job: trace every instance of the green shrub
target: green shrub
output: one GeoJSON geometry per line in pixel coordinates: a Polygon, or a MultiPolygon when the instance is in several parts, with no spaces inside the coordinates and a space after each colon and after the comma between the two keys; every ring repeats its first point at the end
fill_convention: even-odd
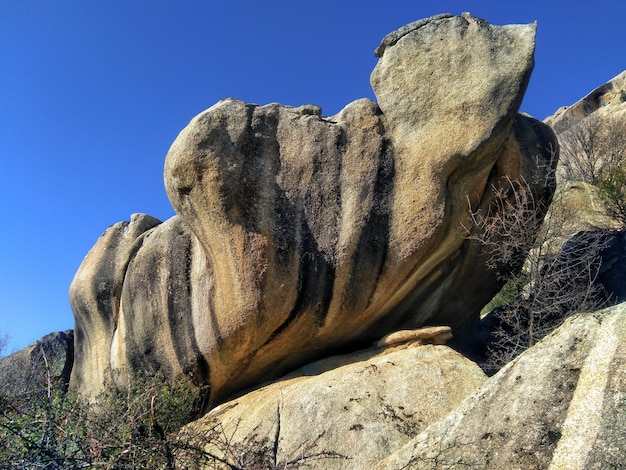
{"type": "Polygon", "coordinates": [[[276,446],[265,436],[250,435],[244,442],[233,442],[220,425],[198,431],[180,430],[183,425],[198,416],[206,390],[185,379],[172,382],[158,374],[135,379],[123,390],[108,384],[103,393],[88,403],[72,394],[63,392],[67,388],[49,383],[42,388],[37,386],[18,397],[0,393],[0,469],[64,469],[74,470],[90,468],[107,469],[193,469],[202,468],[225,469],[292,469],[311,464],[321,459],[342,457],[332,452],[316,452],[310,449],[285,464],[276,464],[276,446]]]}
{"type": "Polygon", "coordinates": [[[181,444],[175,438],[177,432],[198,408],[200,394],[198,389],[185,379],[174,382],[166,382],[161,375],[135,380],[126,391],[110,386],[91,403],[85,403],[74,395],[63,392],[62,387],[51,388],[45,393],[37,389],[18,397],[0,396],[0,439],[4,445],[0,448],[0,468],[37,468],[60,469],[97,468],[115,469],[122,468],[173,468],[174,452],[181,444]]]}

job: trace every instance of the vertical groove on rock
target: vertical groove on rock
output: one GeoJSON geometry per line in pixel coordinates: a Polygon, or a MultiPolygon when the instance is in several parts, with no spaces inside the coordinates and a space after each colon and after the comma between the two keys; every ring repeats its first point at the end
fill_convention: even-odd
{"type": "Polygon", "coordinates": [[[281,391],[280,398],[277,403],[276,408],[276,429],[274,437],[273,452],[273,456],[274,464],[277,468],[278,464],[279,452],[279,445],[281,429],[281,407],[283,403],[283,396],[281,391]]]}
{"type": "Polygon", "coordinates": [[[374,297],[387,260],[390,235],[389,231],[390,217],[389,196],[393,191],[393,184],[395,173],[392,145],[389,140],[383,138],[379,152],[380,158],[376,171],[372,194],[373,200],[372,205],[350,261],[351,270],[349,276],[350,281],[345,288],[346,295],[342,300],[344,310],[365,310],[371,307],[374,301],[374,297]]]}

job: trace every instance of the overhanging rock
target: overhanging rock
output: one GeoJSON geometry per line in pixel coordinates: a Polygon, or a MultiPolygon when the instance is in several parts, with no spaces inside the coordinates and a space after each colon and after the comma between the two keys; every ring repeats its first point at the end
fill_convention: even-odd
{"type": "Polygon", "coordinates": [[[71,286],[71,300],[76,319],[77,355],[71,383],[75,389],[94,394],[101,389],[107,369],[119,369],[122,382],[137,371],[159,369],[172,376],[187,374],[211,386],[211,403],[218,403],[242,388],[279,375],[292,368],[342,348],[366,344],[396,330],[431,325],[450,325],[457,339],[471,332],[481,307],[500,289],[500,283],[480,258],[480,245],[466,238],[471,210],[489,207],[494,189],[508,179],[533,181],[534,200],[548,204],[553,190],[549,174],[555,162],[556,138],[546,125],[517,113],[533,67],[535,25],[493,26],[472,16],[441,15],[413,24],[387,37],[376,53],[381,57],[370,79],[379,103],[364,99],[350,103],[337,115],[325,118],[316,106],[288,107],[275,104],[259,106],[228,98],[195,117],[174,142],[165,161],[165,186],[177,216],[161,225],[143,216],[115,229],[115,236],[102,236],[87,257],[71,286]]]}

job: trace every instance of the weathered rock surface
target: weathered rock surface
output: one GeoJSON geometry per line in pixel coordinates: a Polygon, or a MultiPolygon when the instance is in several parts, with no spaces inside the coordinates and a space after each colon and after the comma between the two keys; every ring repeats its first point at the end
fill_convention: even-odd
{"type": "Polygon", "coordinates": [[[337,116],[323,117],[318,107],[258,106],[231,99],[221,101],[192,120],[173,143],[165,161],[165,186],[178,217],[163,224],[146,216],[111,229],[98,242],[79,269],[70,291],[76,316],[77,359],[71,385],[78,390],[98,391],[107,368],[119,369],[123,374],[159,368],[172,375],[185,373],[211,385],[211,402],[216,404],[236,392],[336,350],[366,345],[393,331],[432,325],[449,325],[460,340],[476,325],[481,307],[499,290],[499,280],[480,260],[480,245],[466,239],[471,210],[492,210],[493,187],[521,178],[533,183],[535,201],[546,206],[554,189],[544,176],[556,161],[550,149],[557,147],[552,131],[537,120],[517,114],[533,65],[535,25],[492,26],[477,18],[442,15],[407,26],[386,38],[376,52],[380,59],[371,79],[379,104],[364,99],[350,103],[337,116]]]}
{"type": "Polygon", "coordinates": [[[120,222],[107,229],[85,257],[70,286],[70,300],[75,319],[75,363],[72,372],[71,381],[75,389],[88,395],[95,395],[102,390],[106,377],[110,378],[113,336],[118,327],[121,294],[129,262],[141,245],[145,232],[159,224],[160,220],[141,214],[134,214],[129,222],[120,222]]]}
{"type": "Polygon", "coordinates": [[[270,463],[278,468],[300,468],[308,465],[317,469],[343,469],[370,468],[378,461],[406,443],[431,423],[442,417],[482,385],[487,378],[478,366],[448,347],[428,345],[420,346],[410,345],[402,349],[371,349],[345,356],[332,357],[312,364],[276,382],[218,406],[202,418],[183,429],[182,434],[188,436],[191,444],[202,443],[209,452],[240,468],[257,468],[253,464],[270,463]]]}
{"type": "Polygon", "coordinates": [[[384,470],[406,468],[433,469],[437,468],[536,469],[622,469],[626,455],[626,305],[621,304],[606,310],[570,318],[560,328],[506,366],[448,416],[429,427],[400,450],[381,462],[377,468],[384,470]]]}
{"type": "Polygon", "coordinates": [[[47,390],[49,384],[63,388],[70,382],[70,375],[74,359],[74,338],[72,330],[62,332],[54,332],[43,337],[39,340],[18,351],[0,359],[0,395],[22,396],[34,393],[42,393],[47,390]]]}
{"type": "Polygon", "coordinates": [[[557,178],[559,185],[564,185],[571,181],[581,180],[588,183],[596,184],[600,175],[626,155],[626,70],[620,74],[592,91],[573,105],[559,108],[554,115],[547,117],[544,122],[553,128],[561,145],[561,156],[557,170],[557,178]]]}
{"type": "Polygon", "coordinates": [[[612,114],[617,114],[626,118],[626,101],[622,101],[622,92],[626,92],[626,70],[612,79],[596,88],[571,106],[564,106],[558,109],[555,114],[546,118],[544,122],[552,127],[555,131],[558,134],[566,130],[573,124],[582,120],[586,117],[594,113],[599,115],[612,114]]]}
{"type": "Polygon", "coordinates": [[[606,238],[606,246],[602,252],[602,260],[598,280],[610,297],[610,301],[616,303],[626,301],[626,231],[622,230],[607,233],[606,238]]]}
{"type": "Polygon", "coordinates": [[[431,344],[442,345],[452,338],[451,328],[446,326],[442,327],[425,327],[413,330],[401,330],[388,334],[375,343],[375,347],[382,347],[406,343],[431,344]]]}

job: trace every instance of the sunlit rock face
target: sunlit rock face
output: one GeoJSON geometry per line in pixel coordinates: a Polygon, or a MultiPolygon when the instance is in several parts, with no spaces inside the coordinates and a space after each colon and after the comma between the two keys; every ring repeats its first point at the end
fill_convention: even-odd
{"type": "Polygon", "coordinates": [[[501,287],[494,274],[483,265],[478,244],[467,239],[471,210],[486,209],[493,200],[494,186],[522,178],[534,183],[535,201],[549,202],[552,192],[551,180],[545,177],[555,163],[556,140],[547,125],[517,113],[533,66],[535,25],[493,26],[471,16],[442,15],[408,25],[386,37],[375,53],[380,59],[370,79],[379,103],[364,99],[349,104],[337,115],[325,118],[317,106],[288,107],[275,104],[260,106],[228,98],[195,117],[174,141],[165,161],[165,186],[177,216],[161,225],[143,215],[103,236],[85,259],[70,289],[76,319],[77,353],[71,386],[86,393],[97,393],[111,368],[122,381],[140,371],[159,369],[172,376],[186,374],[211,386],[211,403],[218,403],[237,391],[337,350],[365,345],[395,330],[431,325],[449,325],[458,339],[471,332],[481,308],[501,287]]]}
{"type": "MultiPolygon", "coordinates": [[[[265,455],[279,467],[306,468],[306,463],[317,470],[345,470],[373,468],[379,461],[399,450],[429,425],[443,418],[486,382],[487,377],[477,365],[447,346],[421,345],[416,341],[398,347],[369,349],[342,356],[335,356],[308,364],[276,382],[223,403],[181,430],[179,438],[225,460],[229,459],[215,439],[206,438],[217,428],[228,437],[232,447],[265,449],[265,455]]],[[[248,468],[243,461],[236,468],[248,468]]]]}
{"type": "Polygon", "coordinates": [[[508,364],[443,419],[433,423],[406,445],[372,468],[379,470],[390,470],[411,468],[430,469],[440,468],[435,462],[454,462],[469,467],[504,469],[514,468],[533,469],[622,469],[626,456],[626,354],[626,305],[622,303],[607,309],[568,318],[558,329],[508,364]]]}

